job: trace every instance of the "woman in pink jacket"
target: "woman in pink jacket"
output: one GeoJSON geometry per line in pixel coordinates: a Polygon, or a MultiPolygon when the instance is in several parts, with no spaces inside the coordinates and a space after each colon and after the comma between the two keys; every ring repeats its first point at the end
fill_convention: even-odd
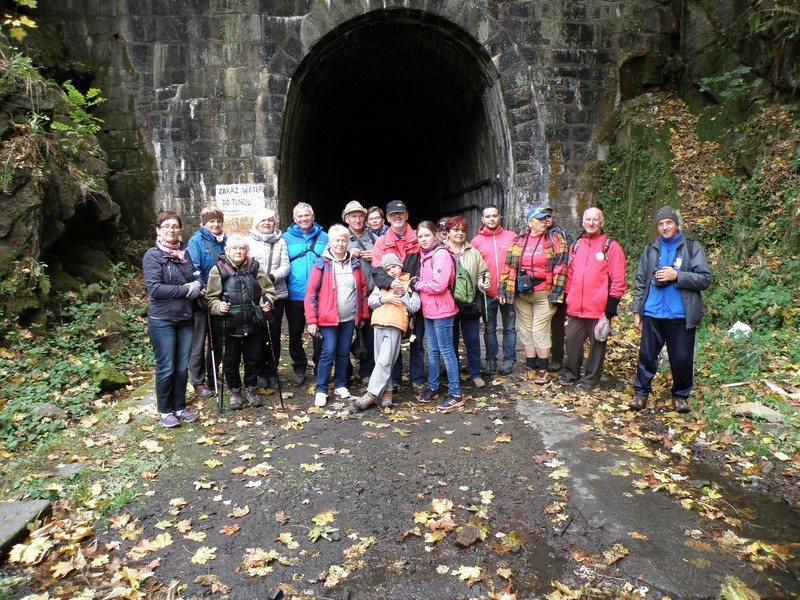
{"type": "Polygon", "coordinates": [[[453,344],[453,322],[458,310],[450,290],[455,278],[454,260],[449,251],[437,238],[437,227],[432,221],[424,221],[419,224],[416,232],[420,247],[421,265],[419,278],[412,278],[411,283],[420,296],[421,306],[424,319],[428,356],[428,388],[420,398],[420,402],[428,403],[439,397],[440,355],[445,364],[448,380],[448,395],[437,404],[437,410],[448,410],[462,406],[465,403],[461,392],[458,363],[453,344]]]}

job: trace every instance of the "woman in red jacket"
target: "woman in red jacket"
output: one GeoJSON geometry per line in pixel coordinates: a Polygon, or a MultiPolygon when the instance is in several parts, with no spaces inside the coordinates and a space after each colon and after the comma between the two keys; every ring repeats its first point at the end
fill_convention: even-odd
{"type": "Polygon", "coordinates": [[[336,223],[328,232],[328,246],[312,266],[304,301],[307,330],[311,336],[321,338],[322,347],[317,370],[316,390],[314,405],[323,408],[327,402],[328,385],[333,367],[335,395],[341,399],[350,398],[350,392],[346,386],[350,348],[355,326],[366,326],[369,318],[366,283],[359,259],[352,257],[347,250],[350,235],[348,229],[336,223]]]}

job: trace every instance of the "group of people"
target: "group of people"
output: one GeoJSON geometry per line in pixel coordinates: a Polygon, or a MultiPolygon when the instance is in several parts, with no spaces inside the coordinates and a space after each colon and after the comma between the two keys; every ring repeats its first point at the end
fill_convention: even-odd
{"type": "MultiPolygon", "coordinates": [[[[603,231],[603,212],[595,206],[584,211],[581,235],[575,240],[558,224],[551,206],[536,206],[526,211],[527,228],[519,234],[502,227],[499,207],[492,204],[483,207],[479,232],[468,242],[468,221],[460,215],[410,226],[407,206],[400,200],[389,201],[385,211],[352,200],[343,208],[342,221],[325,231],[315,220],[313,208],[303,201],[293,208],[293,223],[281,233],[274,210],[264,209],[254,215],[248,236],[224,234],[224,214],[212,206],[201,211],[202,226],[185,245],[181,240],[181,218],[173,212],[160,213],[156,221],[156,242],[142,261],[149,296],[148,327],[156,358],[156,393],[161,425],[170,428],[195,419],[186,405],[187,376],[198,397],[212,396],[219,387],[217,364],[221,361],[231,409],[262,406],[261,388],[278,388],[282,322],[286,317],[293,384],[303,385],[310,364],[302,341],[306,332],[311,338],[315,379],[314,406],[326,406],[332,377],[335,398],[352,400],[347,409],[355,413],[376,404],[389,409],[403,378],[402,339],[409,339],[408,380],[418,400],[448,411],[464,404],[459,363],[459,342],[462,338],[467,374],[475,388],[485,387],[487,375],[512,373],[517,357],[517,334],[522,345],[528,375],[536,384],[548,384],[551,372],[564,371],[557,383],[590,393],[599,389],[611,320],[626,289],[626,259],[622,247],[603,231]],[[475,289],[473,302],[456,301],[454,289],[466,277],[475,289]],[[355,378],[367,389],[353,398],[347,384],[355,378]],[[357,375],[349,357],[359,346],[357,375]],[[502,348],[498,338],[498,320],[502,321],[502,348]],[[244,396],[239,368],[244,361],[244,396]],[[483,349],[480,338],[481,320],[484,324],[483,349]],[[443,373],[447,384],[439,389],[443,373]]],[[[645,409],[663,345],[667,345],[673,376],[672,396],[675,410],[686,413],[692,385],[695,331],[703,312],[700,293],[712,279],[702,246],[682,233],[679,214],[668,205],[656,213],[657,238],[643,252],[635,277],[633,309],[642,340],[630,409],[645,409]]]]}

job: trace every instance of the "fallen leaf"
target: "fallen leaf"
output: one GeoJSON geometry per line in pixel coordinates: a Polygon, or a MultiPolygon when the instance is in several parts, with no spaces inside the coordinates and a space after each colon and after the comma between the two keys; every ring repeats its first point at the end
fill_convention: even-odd
{"type": "Polygon", "coordinates": [[[211,547],[201,546],[195,553],[191,558],[191,562],[197,564],[206,564],[210,560],[215,560],[217,547],[211,547]]]}

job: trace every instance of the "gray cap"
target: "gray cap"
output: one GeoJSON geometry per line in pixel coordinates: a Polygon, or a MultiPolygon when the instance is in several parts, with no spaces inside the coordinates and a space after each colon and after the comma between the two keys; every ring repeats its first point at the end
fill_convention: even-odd
{"type": "Polygon", "coordinates": [[[669,206],[664,206],[656,212],[655,221],[656,225],[660,220],[669,219],[673,220],[676,224],[680,225],[680,220],[677,211],[673,208],[669,206]]]}
{"type": "Polygon", "coordinates": [[[389,266],[396,265],[402,267],[402,263],[398,257],[398,256],[392,253],[387,253],[382,257],[381,264],[382,267],[385,271],[389,266]]]}

